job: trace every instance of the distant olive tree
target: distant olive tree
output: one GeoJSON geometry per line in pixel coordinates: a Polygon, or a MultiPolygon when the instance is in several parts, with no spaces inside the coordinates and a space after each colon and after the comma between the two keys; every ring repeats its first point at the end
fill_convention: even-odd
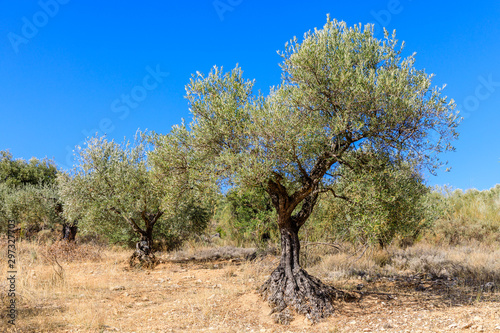
{"type": "MultiPolygon", "coordinates": [[[[119,144],[102,137],[88,139],[86,148],[78,148],[76,155],[77,159],[76,164],[70,175],[63,175],[59,176],[60,191],[65,207],[65,215],[69,218],[79,218],[81,227],[87,230],[96,231],[105,236],[112,237],[119,233],[123,235],[132,234],[139,238],[135,250],[130,263],[149,266],[155,264],[155,258],[152,251],[155,231],[159,229],[163,230],[163,235],[175,234],[177,227],[181,230],[192,221],[192,216],[188,215],[178,216],[179,212],[186,212],[190,209],[182,211],[169,209],[169,203],[178,199],[180,196],[176,189],[161,184],[167,180],[157,178],[152,171],[148,158],[148,153],[152,148],[145,134],[139,132],[134,143],[126,142],[119,144]],[[156,226],[162,224],[161,229],[156,226]],[[170,223],[174,219],[176,223],[170,223]]],[[[187,206],[201,206],[200,203],[182,201],[187,206]]],[[[199,230],[191,228],[195,232],[199,230]]]]}
{"type": "Polygon", "coordinates": [[[328,20],[323,29],[306,33],[302,42],[293,39],[282,54],[282,82],[266,96],[253,93],[253,81],[245,80],[239,67],[227,73],[216,67],[206,76],[200,73],[194,76],[187,87],[187,96],[193,117],[190,127],[193,151],[211,161],[199,167],[216,177],[220,186],[261,187],[268,193],[277,215],[277,223],[281,236],[281,261],[260,290],[277,313],[290,306],[315,321],[333,312],[332,299],[343,294],[309,275],[299,264],[300,252],[299,231],[311,215],[320,195],[327,193],[345,201],[349,199],[334,188],[349,165],[363,167],[363,162],[367,157],[362,147],[369,144],[375,152],[428,167],[431,171],[441,165],[436,154],[451,148],[450,141],[456,138],[457,115],[453,112],[455,104],[441,95],[441,89],[431,87],[431,75],[415,68],[413,55],[402,60],[395,36],[387,35],[381,40],[374,37],[373,26],[347,28],[346,23],[328,20]]]}
{"type": "Polygon", "coordinates": [[[6,232],[7,220],[14,220],[20,237],[25,238],[30,238],[43,229],[55,229],[59,223],[63,225],[64,221],[59,213],[61,207],[57,187],[55,183],[58,172],[57,168],[53,161],[46,159],[40,160],[36,158],[32,158],[28,162],[22,159],[14,159],[12,154],[8,151],[0,151],[0,232],[6,232]]]}
{"type": "Polygon", "coordinates": [[[56,165],[53,161],[46,159],[40,160],[36,158],[32,158],[28,162],[22,159],[13,159],[13,155],[8,151],[0,151],[0,183],[5,183],[7,186],[12,187],[30,184],[33,185],[45,185],[54,184],[58,173],[56,165]]]}
{"type": "Polygon", "coordinates": [[[2,221],[2,232],[6,232],[6,222],[9,220],[14,220],[16,224],[16,230],[18,230],[20,238],[30,238],[36,235],[40,230],[51,230],[64,223],[64,220],[58,210],[60,205],[58,191],[55,185],[29,185],[10,187],[5,184],[0,184],[0,218],[2,221]]]}
{"type": "MultiPolygon", "coordinates": [[[[169,219],[169,226],[179,226],[166,232],[171,235],[177,235],[172,245],[178,244],[193,234],[199,234],[204,230],[213,214],[216,203],[219,199],[220,193],[216,184],[217,176],[211,172],[207,163],[210,163],[209,156],[205,151],[194,149],[193,142],[195,138],[183,122],[181,125],[175,125],[167,135],[153,134],[150,140],[156,148],[150,153],[151,172],[161,188],[166,194],[163,201],[163,206],[167,212],[175,212],[169,219]]],[[[162,228],[163,234],[166,229],[162,228]]]]}

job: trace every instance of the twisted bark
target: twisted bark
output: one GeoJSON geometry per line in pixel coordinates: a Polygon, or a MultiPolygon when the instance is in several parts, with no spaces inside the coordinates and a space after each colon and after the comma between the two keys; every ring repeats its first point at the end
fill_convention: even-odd
{"type": "Polygon", "coordinates": [[[78,229],[79,228],[75,225],[71,225],[66,223],[64,225],[63,223],[62,234],[61,240],[66,240],[69,242],[74,242],[75,240],[78,229]]]}
{"type": "Polygon", "coordinates": [[[157,264],[157,260],[152,250],[152,237],[148,238],[147,235],[143,235],[140,241],[136,243],[136,249],[130,258],[129,263],[130,267],[139,268],[153,268],[157,264]]]}
{"type": "Polygon", "coordinates": [[[330,286],[326,285],[316,278],[308,274],[305,270],[301,268],[299,260],[300,250],[300,244],[298,236],[298,229],[289,224],[289,227],[284,227],[280,228],[281,236],[281,258],[280,263],[260,289],[260,293],[272,306],[272,313],[279,313],[288,308],[292,308],[299,313],[304,314],[311,322],[316,322],[332,314],[334,310],[332,303],[335,299],[341,299],[345,298],[346,294],[330,286]]]}

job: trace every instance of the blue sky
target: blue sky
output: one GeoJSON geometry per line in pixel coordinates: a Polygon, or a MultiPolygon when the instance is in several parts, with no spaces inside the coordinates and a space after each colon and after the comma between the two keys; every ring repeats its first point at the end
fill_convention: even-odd
{"type": "Polygon", "coordinates": [[[71,150],[97,131],[120,141],[125,137],[132,138],[138,128],[166,133],[183,118],[190,119],[184,86],[195,71],[207,73],[214,64],[231,70],[238,62],[247,78],[256,79],[256,87],[264,92],[280,81],[279,57],[277,53],[292,36],[302,37],[304,32],[324,25],[328,12],[332,18],[346,21],[348,25],[374,23],[378,36],[382,37],[382,25],[391,31],[396,28],[398,40],[406,42],[406,54],[417,52],[416,67],[435,74],[434,85],[448,84],[444,94],[455,99],[461,108],[464,119],[459,129],[460,137],[455,143],[456,151],[443,156],[452,168],[451,172],[442,172],[427,178],[430,185],[450,185],[457,188],[487,189],[500,182],[500,1],[473,2],[408,0],[360,1],[279,1],[241,0],[177,1],[145,1],[141,2],[56,0],[26,1],[3,0],[0,6],[0,150],[9,149],[16,158],[47,157],[55,160],[61,168],[71,167],[71,150]]]}

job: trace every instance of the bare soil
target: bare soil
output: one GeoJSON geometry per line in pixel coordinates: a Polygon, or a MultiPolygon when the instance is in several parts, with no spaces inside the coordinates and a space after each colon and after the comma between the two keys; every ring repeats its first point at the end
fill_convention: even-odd
{"type": "MultiPolygon", "coordinates": [[[[18,278],[18,315],[15,328],[8,325],[4,314],[1,315],[0,332],[187,332],[435,332],[448,331],[455,332],[467,330],[489,332],[500,332],[500,293],[487,293],[454,285],[452,281],[445,281],[418,276],[392,278],[336,280],[333,284],[336,288],[358,295],[356,301],[334,303],[335,313],[328,319],[313,325],[303,316],[291,313],[291,322],[287,325],[276,324],[270,315],[271,309],[256,291],[277,265],[279,259],[270,255],[250,261],[226,260],[181,263],[165,262],[150,270],[135,270],[128,267],[129,251],[107,251],[102,261],[62,262],[64,277],[57,275],[50,264],[36,264],[23,266],[18,278]]],[[[333,283],[319,276],[326,283],[333,283]]]]}

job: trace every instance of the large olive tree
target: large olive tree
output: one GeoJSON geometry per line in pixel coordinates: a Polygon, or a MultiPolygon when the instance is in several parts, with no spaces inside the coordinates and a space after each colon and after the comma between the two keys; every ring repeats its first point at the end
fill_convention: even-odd
{"type": "Polygon", "coordinates": [[[441,96],[441,89],[431,87],[431,75],[414,68],[414,55],[402,59],[395,37],[387,35],[381,40],[374,37],[372,26],[347,28],[345,23],[328,20],[323,29],[306,33],[300,43],[295,37],[282,53],[282,83],[265,96],[253,92],[253,81],[244,80],[240,67],[226,73],[216,67],[206,76],[199,73],[195,74],[186,89],[193,120],[190,126],[194,151],[204,154],[208,161],[204,166],[206,172],[217,176],[220,186],[263,186],[269,195],[277,213],[277,222],[281,235],[281,262],[261,288],[262,293],[273,306],[276,312],[291,306],[315,321],[333,312],[332,298],[341,293],[308,274],[299,264],[300,243],[298,236],[299,229],[305,224],[321,194],[329,193],[335,197],[349,199],[335,191],[334,185],[342,176],[343,167],[362,166],[367,146],[371,151],[389,154],[395,159],[407,159],[432,170],[440,165],[437,153],[452,148],[449,143],[456,137],[457,115],[453,113],[454,103],[441,96]]]}

